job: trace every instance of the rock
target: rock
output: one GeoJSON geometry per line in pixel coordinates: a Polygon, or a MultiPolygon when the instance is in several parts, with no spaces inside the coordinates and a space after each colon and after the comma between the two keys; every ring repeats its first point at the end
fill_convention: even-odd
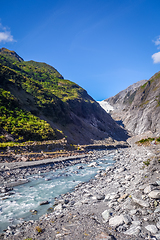
{"type": "Polygon", "coordinates": [[[31,210],[29,211],[33,214],[31,215],[37,215],[38,211],[36,210],[31,210]]]}
{"type": "Polygon", "coordinates": [[[156,208],[154,212],[155,213],[160,213],[160,206],[156,207],[156,208]]]}
{"type": "Polygon", "coordinates": [[[154,188],[152,185],[147,185],[149,186],[145,187],[144,192],[146,194],[150,193],[154,188]]]}
{"type": "Polygon", "coordinates": [[[132,220],[130,216],[128,215],[123,215],[124,223],[128,225],[129,224],[133,221],[132,220]]]}
{"type": "Polygon", "coordinates": [[[45,178],[45,181],[49,181],[53,179],[50,178],[45,178]]]}
{"type": "Polygon", "coordinates": [[[66,198],[64,201],[64,204],[68,204],[69,202],[68,198],[67,200],[66,198]]]}
{"type": "Polygon", "coordinates": [[[124,223],[124,219],[123,215],[119,215],[121,216],[115,216],[111,218],[110,217],[109,224],[109,225],[113,227],[117,227],[123,224],[124,223]]]}
{"type": "Polygon", "coordinates": [[[102,214],[103,219],[107,222],[109,219],[111,215],[111,212],[109,210],[105,210],[102,214]]]}
{"type": "Polygon", "coordinates": [[[129,229],[125,232],[124,233],[124,234],[129,235],[138,235],[139,231],[140,233],[141,227],[139,226],[131,226],[130,229],[129,229]]]}
{"type": "Polygon", "coordinates": [[[137,198],[132,196],[132,198],[133,202],[139,204],[140,206],[148,208],[149,207],[149,203],[148,202],[137,198]]]}
{"type": "Polygon", "coordinates": [[[100,194],[96,196],[96,199],[99,200],[104,200],[105,199],[105,195],[104,194],[100,194]]]}
{"type": "Polygon", "coordinates": [[[84,169],[84,167],[83,166],[79,166],[76,168],[80,169],[84,169]]]}
{"type": "Polygon", "coordinates": [[[62,204],[58,204],[54,209],[56,211],[61,211],[63,209],[63,205],[62,204]]]}
{"type": "Polygon", "coordinates": [[[156,240],[160,240],[160,233],[155,235],[156,239],[156,240]]]}
{"type": "Polygon", "coordinates": [[[134,220],[136,221],[132,221],[132,225],[135,226],[140,226],[141,224],[141,222],[137,220],[138,221],[134,220]]]}
{"type": "Polygon", "coordinates": [[[39,204],[41,205],[45,205],[50,203],[48,201],[44,201],[39,204]]]}
{"type": "Polygon", "coordinates": [[[127,192],[126,194],[122,195],[118,200],[118,202],[120,202],[127,198],[128,196],[127,192]]]}
{"type": "Polygon", "coordinates": [[[102,232],[102,233],[95,237],[97,238],[94,239],[99,240],[112,240],[116,239],[112,236],[111,236],[107,233],[102,232]]]}
{"type": "Polygon", "coordinates": [[[148,231],[154,234],[158,232],[158,230],[156,226],[154,225],[149,225],[145,227],[148,231]]]}
{"type": "Polygon", "coordinates": [[[55,208],[51,207],[47,209],[47,212],[51,213],[55,210],[53,209],[55,208]]]}
{"type": "Polygon", "coordinates": [[[24,162],[28,161],[28,157],[26,157],[22,156],[21,159],[21,161],[25,161],[24,162]]]}
{"type": "Polygon", "coordinates": [[[160,229],[160,221],[159,222],[158,221],[156,225],[158,229],[160,229]]]}
{"type": "Polygon", "coordinates": [[[155,199],[159,199],[160,197],[160,191],[158,190],[155,190],[151,191],[148,195],[149,197],[155,199]]]}

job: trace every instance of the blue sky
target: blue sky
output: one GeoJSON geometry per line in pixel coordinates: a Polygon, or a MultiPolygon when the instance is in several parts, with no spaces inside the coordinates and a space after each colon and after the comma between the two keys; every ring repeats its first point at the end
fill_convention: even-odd
{"type": "Polygon", "coordinates": [[[48,63],[57,69],[65,78],[75,82],[87,90],[88,93],[96,100],[102,100],[107,98],[116,94],[130,85],[142,79],[148,79],[160,69],[160,2],[159,0],[66,0],[1,0],[0,7],[0,48],[3,47],[16,51],[25,61],[32,60],[48,63]]]}

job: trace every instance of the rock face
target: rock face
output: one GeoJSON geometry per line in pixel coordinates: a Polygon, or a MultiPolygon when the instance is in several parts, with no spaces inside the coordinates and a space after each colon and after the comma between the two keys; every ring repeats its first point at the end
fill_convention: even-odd
{"type": "MultiPolygon", "coordinates": [[[[54,131],[57,139],[67,136],[67,139],[71,141],[69,142],[82,144],[89,143],[93,143],[93,140],[102,140],[110,137],[117,140],[125,140],[127,136],[123,129],[119,127],[117,123],[100,106],[92,97],[88,95],[87,91],[76,84],[68,80],[65,80],[61,74],[56,69],[49,65],[42,63],[31,61],[25,61],[14,52],[4,48],[0,49],[0,50],[0,88],[2,99],[0,99],[1,105],[5,107],[6,111],[12,112],[17,108],[19,116],[23,111],[23,120],[26,115],[26,111],[29,113],[31,118],[35,121],[35,116],[49,124],[54,131]],[[8,103],[6,97],[6,91],[13,103],[12,104],[8,103]],[[8,106],[13,107],[10,110],[8,106]]],[[[4,130],[6,134],[10,134],[11,131],[7,125],[7,118],[0,127],[0,135],[4,130]]],[[[26,140],[27,134],[22,133],[20,129],[17,128],[17,135],[20,131],[26,142],[27,140],[35,140],[35,136],[30,136],[26,140]]],[[[6,116],[7,114],[0,112],[0,115],[6,116]]]]}
{"type": "Polygon", "coordinates": [[[143,80],[129,87],[125,90],[119,93],[113,97],[106,99],[106,101],[115,108],[111,115],[116,120],[122,123],[123,121],[124,126],[129,130],[131,134],[136,135],[142,134],[149,131],[155,135],[159,133],[160,129],[160,75],[160,71],[148,80],[149,81],[143,80]]]}

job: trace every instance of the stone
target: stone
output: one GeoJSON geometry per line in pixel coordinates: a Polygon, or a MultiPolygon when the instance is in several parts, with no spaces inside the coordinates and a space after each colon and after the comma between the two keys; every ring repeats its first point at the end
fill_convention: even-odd
{"type": "Polygon", "coordinates": [[[105,199],[105,195],[104,194],[100,194],[96,196],[96,199],[99,200],[104,200],[105,199]]]}
{"type": "Polygon", "coordinates": [[[81,166],[76,167],[79,169],[83,169],[85,167],[81,166]]]}
{"type": "Polygon", "coordinates": [[[31,215],[37,215],[38,211],[36,210],[31,210],[29,211],[33,214],[31,215]]]}
{"type": "Polygon", "coordinates": [[[160,233],[158,234],[155,235],[155,236],[157,240],[160,240],[160,233]]]}
{"type": "Polygon", "coordinates": [[[154,190],[152,191],[147,195],[151,198],[156,199],[160,199],[160,191],[158,190],[154,190]]]}
{"type": "Polygon", "coordinates": [[[125,232],[124,233],[124,234],[129,235],[138,235],[141,229],[141,227],[139,226],[132,226],[125,232]]]}
{"type": "Polygon", "coordinates": [[[95,237],[97,238],[94,239],[99,240],[112,240],[116,239],[112,236],[111,236],[107,233],[102,232],[102,233],[95,237]]]}
{"type": "Polygon", "coordinates": [[[128,194],[127,193],[123,195],[118,199],[118,202],[120,202],[124,200],[128,197],[128,194]]]}
{"type": "Polygon", "coordinates": [[[129,224],[133,221],[132,220],[130,216],[128,215],[123,215],[124,223],[128,225],[129,224]]]}
{"type": "Polygon", "coordinates": [[[105,210],[102,214],[103,219],[107,222],[109,219],[111,215],[111,212],[109,210],[105,210]]]}
{"type": "Polygon", "coordinates": [[[109,224],[109,225],[113,227],[117,227],[123,224],[124,223],[124,219],[123,215],[119,215],[121,216],[115,216],[111,218],[110,217],[109,224]]]}
{"type": "Polygon", "coordinates": [[[63,209],[63,205],[61,203],[59,204],[56,206],[55,206],[54,210],[57,211],[61,211],[63,209]]]}
{"type": "Polygon", "coordinates": [[[158,221],[156,225],[158,229],[160,229],[160,221],[159,222],[158,221]]]}
{"type": "Polygon", "coordinates": [[[156,234],[158,231],[157,227],[154,225],[149,225],[145,227],[147,230],[153,234],[156,234]]]}
{"type": "Polygon", "coordinates": [[[138,221],[132,221],[132,225],[136,226],[140,226],[141,222],[137,220],[138,221]]]}
{"type": "Polygon", "coordinates": [[[48,201],[44,201],[39,204],[41,205],[45,205],[50,203],[48,201]]]}
{"type": "Polygon", "coordinates": [[[139,204],[140,206],[148,208],[149,206],[149,205],[148,201],[145,201],[132,196],[132,198],[133,202],[139,204]]]}
{"type": "Polygon", "coordinates": [[[149,186],[145,187],[144,192],[146,194],[150,193],[154,188],[152,185],[147,185],[149,186]]]}

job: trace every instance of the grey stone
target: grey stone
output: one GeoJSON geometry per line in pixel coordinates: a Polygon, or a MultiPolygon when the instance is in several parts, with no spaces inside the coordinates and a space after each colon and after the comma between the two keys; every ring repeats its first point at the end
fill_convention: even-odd
{"type": "Polygon", "coordinates": [[[125,224],[128,224],[132,222],[132,220],[130,216],[128,215],[123,215],[123,217],[125,224]]]}
{"type": "Polygon", "coordinates": [[[156,225],[158,229],[160,229],[160,221],[159,222],[158,221],[156,225]]]}
{"type": "Polygon", "coordinates": [[[143,207],[147,207],[145,208],[149,207],[149,205],[148,201],[146,201],[139,199],[135,197],[132,197],[133,202],[138,204],[143,207]]]}
{"type": "Polygon", "coordinates": [[[154,188],[152,185],[148,185],[144,190],[144,193],[147,194],[151,192],[154,188]]]}
{"type": "Polygon", "coordinates": [[[124,234],[129,235],[138,235],[139,231],[140,233],[141,227],[139,226],[132,226],[125,232],[124,233],[124,234]]]}
{"type": "Polygon", "coordinates": [[[102,214],[103,219],[107,222],[109,219],[111,215],[111,212],[109,210],[105,210],[102,214]]]}
{"type": "Polygon", "coordinates": [[[149,225],[145,227],[148,231],[154,234],[158,232],[158,230],[156,226],[154,225],[149,225]]]}
{"type": "Polygon", "coordinates": [[[39,204],[41,205],[45,205],[50,203],[48,201],[44,201],[39,204]]]}
{"type": "Polygon", "coordinates": [[[124,219],[123,215],[119,215],[121,216],[115,216],[111,218],[110,217],[109,224],[109,225],[113,227],[117,227],[123,224],[124,223],[124,219]]]}
{"type": "Polygon", "coordinates": [[[156,207],[155,211],[153,212],[158,213],[160,212],[160,206],[156,207]]]}
{"type": "Polygon", "coordinates": [[[159,199],[160,197],[160,190],[155,190],[151,191],[148,195],[149,197],[155,199],[159,199]]]}
{"type": "Polygon", "coordinates": [[[157,240],[160,240],[160,233],[158,234],[155,235],[155,236],[157,240]]]}
{"type": "Polygon", "coordinates": [[[99,200],[104,200],[105,199],[105,195],[104,194],[100,194],[96,196],[96,199],[99,200]]]}
{"type": "Polygon", "coordinates": [[[63,209],[63,205],[62,204],[58,204],[54,209],[56,211],[61,211],[63,209]]]}

